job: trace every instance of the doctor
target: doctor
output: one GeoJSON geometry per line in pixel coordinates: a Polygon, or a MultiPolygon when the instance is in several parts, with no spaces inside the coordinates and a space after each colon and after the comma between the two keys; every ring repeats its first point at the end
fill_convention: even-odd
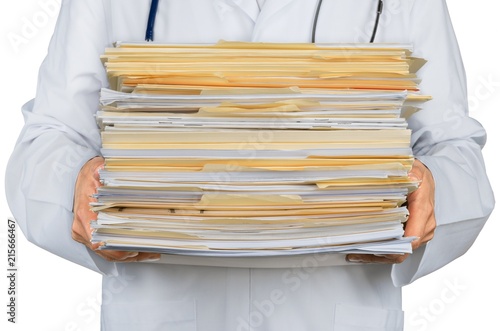
{"type": "MultiPolygon", "coordinates": [[[[423,57],[429,61],[420,72],[422,93],[434,96],[422,109],[410,118],[413,151],[417,158],[412,174],[423,183],[409,199],[410,218],[405,234],[420,237],[414,243],[414,253],[409,256],[348,256],[349,262],[342,262],[332,256],[316,255],[280,261],[272,268],[263,261],[237,267],[223,267],[184,265],[179,260],[169,263],[116,263],[157,259],[155,254],[99,251],[89,243],[89,221],[95,217],[88,209],[89,198],[99,184],[97,171],[101,165],[99,132],[93,115],[98,109],[99,89],[107,85],[106,74],[98,56],[115,41],[144,41],[151,0],[65,0],[47,56],[41,67],[36,97],[22,108],[26,123],[8,165],[6,181],[9,205],[24,233],[30,241],[58,255],[103,274],[102,330],[197,330],[201,331],[238,330],[392,331],[403,330],[403,313],[401,309],[401,287],[441,267],[461,255],[470,247],[493,209],[494,199],[485,171],[481,150],[486,137],[483,127],[467,115],[466,81],[459,52],[444,0],[385,0],[374,42],[413,43],[415,56],[423,57]]],[[[278,42],[368,42],[372,37],[379,5],[378,0],[161,0],[155,18],[154,41],[166,43],[213,43],[221,39],[230,40],[278,42]]]]}

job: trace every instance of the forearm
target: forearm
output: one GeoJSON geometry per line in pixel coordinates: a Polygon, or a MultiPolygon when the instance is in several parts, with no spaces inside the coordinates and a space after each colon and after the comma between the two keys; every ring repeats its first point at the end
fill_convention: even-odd
{"type": "Polygon", "coordinates": [[[82,245],[72,240],[71,235],[71,226],[73,218],[72,208],[75,182],[79,170],[86,161],[98,153],[93,149],[75,142],[70,135],[53,129],[48,126],[44,127],[38,126],[34,127],[27,125],[23,131],[8,164],[6,174],[6,190],[9,206],[21,229],[29,241],[57,255],[96,271],[107,269],[104,265],[96,265],[94,256],[82,245]]]}
{"type": "Polygon", "coordinates": [[[410,18],[411,34],[409,38],[414,44],[415,54],[429,60],[419,72],[421,80],[421,93],[432,96],[432,100],[424,104],[421,110],[409,118],[409,126],[412,130],[412,147],[416,158],[426,165],[431,172],[435,183],[435,191],[434,210],[437,227],[433,239],[426,245],[415,251],[404,263],[393,267],[393,280],[396,285],[404,285],[445,265],[463,254],[472,244],[493,209],[494,200],[481,152],[486,140],[486,134],[482,126],[476,121],[468,116],[466,78],[458,46],[448,12],[445,0],[413,0],[410,18]]]}

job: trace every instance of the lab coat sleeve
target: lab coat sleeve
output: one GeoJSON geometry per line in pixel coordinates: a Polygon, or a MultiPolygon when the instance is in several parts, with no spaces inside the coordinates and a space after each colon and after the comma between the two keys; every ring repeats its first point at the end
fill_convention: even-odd
{"type": "Polygon", "coordinates": [[[412,130],[412,145],[415,156],[429,168],[435,180],[435,211],[437,226],[434,238],[426,245],[420,248],[403,263],[393,267],[392,277],[395,285],[400,286],[407,284],[445,265],[465,253],[473,243],[494,207],[494,198],[487,176],[481,150],[486,141],[486,134],[482,126],[475,120],[468,116],[468,108],[466,79],[459,50],[447,9],[445,0],[414,0],[411,16],[411,39],[413,43],[415,56],[423,57],[429,61],[420,71],[422,93],[431,95],[433,100],[426,103],[421,111],[410,118],[409,123],[412,130]]]}
{"type": "Polygon", "coordinates": [[[6,192],[9,205],[21,229],[29,241],[57,255],[91,269],[105,273],[113,273],[114,265],[105,261],[90,251],[83,245],[72,240],[71,233],[74,187],[79,170],[92,157],[99,155],[100,138],[94,115],[98,107],[99,89],[107,84],[106,74],[99,57],[109,42],[105,13],[102,0],[64,0],[53,37],[50,43],[48,53],[40,69],[36,97],[22,107],[25,124],[9,161],[6,174],[6,192]]]}

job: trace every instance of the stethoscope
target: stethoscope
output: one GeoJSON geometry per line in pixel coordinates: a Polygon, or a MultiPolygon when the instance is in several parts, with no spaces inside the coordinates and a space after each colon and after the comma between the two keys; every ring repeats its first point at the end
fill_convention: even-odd
{"type": "MultiPolygon", "coordinates": [[[[153,37],[155,21],[159,0],[152,0],[150,8],[149,15],[145,37],[146,41],[153,41],[153,37]]],[[[369,42],[373,43],[375,39],[379,23],[379,20],[383,10],[383,0],[378,0],[378,4],[377,9],[375,22],[371,37],[369,42]]],[[[316,30],[319,16],[323,0],[319,0],[316,10],[314,18],[313,27],[311,37],[311,42],[315,44],[316,38],[316,30]]]]}

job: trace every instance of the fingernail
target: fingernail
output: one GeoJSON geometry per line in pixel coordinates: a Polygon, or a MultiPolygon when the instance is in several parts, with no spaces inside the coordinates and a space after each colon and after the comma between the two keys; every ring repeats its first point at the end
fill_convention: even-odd
{"type": "Polygon", "coordinates": [[[361,258],[353,257],[346,257],[346,261],[348,262],[355,263],[361,263],[364,261],[360,259],[361,258]]]}
{"type": "Polygon", "coordinates": [[[134,253],[130,253],[127,257],[128,258],[133,258],[138,256],[140,254],[137,252],[132,252],[134,253]]]}
{"type": "Polygon", "coordinates": [[[160,258],[152,258],[150,259],[146,259],[139,261],[142,262],[156,262],[160,260],[160,258]]]}

